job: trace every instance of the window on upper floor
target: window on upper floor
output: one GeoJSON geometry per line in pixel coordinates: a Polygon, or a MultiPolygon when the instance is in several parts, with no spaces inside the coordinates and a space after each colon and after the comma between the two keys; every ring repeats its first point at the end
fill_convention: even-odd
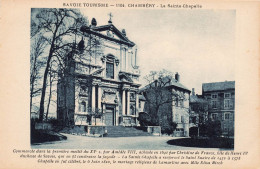
{"type": "Polygon", "coordinates": [[[185,121],[184,120],[184,116],[181,116],[181,122],[184,123],[185,121]]]}
{"type": "Polygon", "coordinates": [[[175,101],[175,106],[178,107],[179,105],[179,101],[177,97],[175,101]]]}
{"type": "Polygon", "coordinates": [[[106,62],[106,77],[109,78],[114,79],[114,63],[106,62]]]}
{"type": "Polygon", "coordinates": [[[232,108],[232,104],[230,99],[225,99],[224,102],[224,108],[232,108]]]}
{"type": "Polygon", "coordinates": [[[230,118],[230,113],[225,113],[224,115],[224,119],[227,120],[231,119],[230,118]]]}
{"type": "Polygon", "coordinates": [[[213,109],[217,108],[217,101],[213,100],[212,103],[212,107],[213,109]]]}
{"type": "Polygon", "coordinates": [[[184,102],[182,98],[180,101],[180,106],[183,107],[184,107],[184,102]]]}
{"type": "Polygon", "coordinates": [[[230,98],[231,94],[230,96],[230,93],[225,93],[224,96],[224,98],[230,98]]]}
{"type": "Polygon", "coordinates": [[[211,97],[212,99],[216,99],[217,98],[217,94],[212,94],[211,97]]]}

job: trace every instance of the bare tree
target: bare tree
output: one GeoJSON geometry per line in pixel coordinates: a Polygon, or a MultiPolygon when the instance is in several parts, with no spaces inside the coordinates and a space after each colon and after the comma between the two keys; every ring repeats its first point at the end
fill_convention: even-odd
{"type": "Polygon", "coordinates": [[[85,23],[85,19],[80,13],[79,11],[70,9],[35,9],[32,11],[33,17],[31,27],[31,36],[43,36],[48,43],[48,53],[45,70],[43,76],[43,80],[41,93],[40,108],[39,120],[42,121],[44,116],[44,105],[47,83],[48,73],[52,59],[56,56],[56,58],[61,57],[58,59],[61,63],[65,56],[64,54],[69,50],[67,49],[72,49],[75,43],[71,37],[76,34],[80,26],[85,23]]]}
{"type": "Polygon", "coordinates": [[[41,37],[33,38],[31,40],[32,46],[31,44],[30,59],[31,64],[30,69],[30,112],[32,112],[32,106],[33,102],[32,101],[34,96],[36,96],[40,93],[41,89],[42,88],[36,88],[39,81],[41,77],[40,69],[44,66],[44,58],[42,55],[44,54],[44,50],[46,46],[46,42],[45,38],[41,37]]]}
{"type": "Polygon", "coordinates": [[[163,71],[151,71],[150,74],[144,77],[148,83],[141,91],[142,91],[146,99],[146,103],[145,107],[146,111],[150,114],[152,124],[161,126],[163,122],[162,121],[163,117],[167,117],[166,119],[171,123],[173,118],[172,117],[172,113],[168,113],[173,111],[172,110],[172,103],[181,100],[185,99],[185,98],[184,94],[173,91],[171,87],[171,82],[176,80],[175,79],[172,73],[166,70],[161,70],[163,71]]]}
{"type": "Polygon", "coordinates": [[[45,116],[45,119],[47,122],[48,118],[49,112],[51,101],[53,91],[52,87],[55,80],[57,79],[55,75],[56,75],[54,70],[53,72],[52,70],[52,66],[56,66],[52,64],[51,68],[50,66],[49,77],[49,97],[48,101],[47,108],[45,116]]]}

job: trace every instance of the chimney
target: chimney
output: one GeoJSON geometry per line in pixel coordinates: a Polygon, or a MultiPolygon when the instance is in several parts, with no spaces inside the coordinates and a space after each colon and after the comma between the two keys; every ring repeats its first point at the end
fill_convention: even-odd
{"type": "Polygon", "coordinates": [[[155,83],[155,87],[159,86],[158,85],[158,80],[155,80],[154,83],[155,83]]]}
{"type": "Polygon", "coordinates": [[[180,82],[180,74],[179,76],[178,71],[175,75],[175,78],[177,82],[180,82]]]}
{"type": "Polygon", "coordinates": [[[192,93],[193,97],[195,94],[195,90],[196,89],[192,88],[192,93]]]}
{"type": "Polygon", "coordinates": [[[96,27],[97,26],[97,22],[95,18],[92,18],[92,19],[91,23],[92,27],[96,27]]]}

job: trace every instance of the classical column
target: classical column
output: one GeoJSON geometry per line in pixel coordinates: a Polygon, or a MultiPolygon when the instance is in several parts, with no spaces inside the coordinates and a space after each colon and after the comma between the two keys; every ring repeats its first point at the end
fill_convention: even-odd
{"type": "Polygon", "coordinates": [[[98,86],[98,108],[101,112],[102,107],[101,106],[101,96],[102,98],[101,88],[102,87],[98,86]]]}
{"type": "Polygon", "coordinates": [[[125,99],[126,101],[125,96],[125,90],[123,88],[122,95],[122,115],[125,115],[125,99]]]}
{"type": "Polygon", "coordinates": [[[140,116],[139,115],[139,96],[137,92],[136,94],[136,99],[135,112],[136,117],[140,116]]]}
{"type": "Polygon", "coordinates": [[[95,110],[95,85],[93,83],[92,86],[93,84],[92,89],[92,110],[95,110]]]}
{"type": "Polygon", "coordinates": [[[127,94],[127,115],[130,115],[130,91],[128,89],[127,94]]]}

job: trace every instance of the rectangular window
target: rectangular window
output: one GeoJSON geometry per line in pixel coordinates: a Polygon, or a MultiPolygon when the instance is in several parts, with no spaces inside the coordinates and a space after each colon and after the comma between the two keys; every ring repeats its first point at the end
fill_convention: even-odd
{"type": "Polygon", "coordinates": [[[217,118],[217,113],[213,113],[212,116],[212,120],[217,120],[218,116],[217,118]]]}
{"type": "Polygon", "coordinates": [[[184,116],[181,116],[181,122],[184,123],[184,116]]]}
{"type": "Polygon", "coordinates": [[[179,105],[178,98],[176,98],[176,103],[175,104],[177,108],[179,105]]]}
{"type": "Polygon", "coordinates": [[[218,98],[217,97],[217,94],[213,94],[210,96],[214,99],[218,98]]]}
{"type": "Polygon", "coordinates": [[[225,99],[224,102],[224,107],[227,108],[231,108],[232,107],[231,100],[229,99],[225,99]]]}
{"type": "Polygon", "coordinates": [[[225,116],[225,120],[229,120],[230,118],[230,113],[225,113],[224,118],[225,116]]]}
{"type": "Polygon", "coordinates": [[[225,93],[224,98],[230,98],[230,93],[225,93]]]}
{"type": "Polygon", "coordinates": [[[212,103],[212,108],[217,108],[217,101],[213,100],[212,103]]]}
{"type": "Polygon", "coordinates": [[[183,100],[180,100],[180,106],[183,107],[184,107],[184,103],[183,100]]]}
{"type": "Polygon", "coordinates": [[[107,62],[106,65],[106,77],[109,78],[114,79],[114,64],[112,63],[107,62]]]}

